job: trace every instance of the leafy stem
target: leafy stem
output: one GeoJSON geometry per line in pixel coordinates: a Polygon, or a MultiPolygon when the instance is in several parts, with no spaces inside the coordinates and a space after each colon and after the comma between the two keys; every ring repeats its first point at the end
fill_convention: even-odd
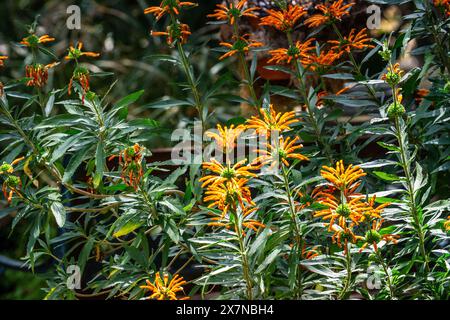
{"type": "MultiPolygon", "coordinates": [[[[333,163],[333,159],[331,149],[329,145],[324,141],[322,137],[322,133],[318,123],[318,120],[315,115],[308,95],[308,91],[305,84],[304,79],[304,73],[299,61],[296,59],[294,59],[294,64],[296,73],[296,77],[299,82],[299,90],[301,94],[306,107],[309,119],[315,133],[319,147],[323,147],[325,155],[330,163],[333,163]]],[[[294,45],[291,33],[289,32],[286,33],[287,37],[289,46],[293,47],[294,45]]]]}
{"type": "Polygon", "coordinates": [[[237,239],[239,243],[239,247],[241,256],[243,275],[246,285],[246,296],[248,300],[252,300],[253,298],[252,279],[251,279],[249,263],[248,262],[247,251],[245,247],[245,235],[242,226],[242,220],[239,216],[235,207],[231,210],[231,214],[233,215],[235,223],[235,228],[237,235],[237,239]]]}
{"type": "MultiPolygon", "coordinates": [[[[412,177],[411,169],[410,165],[411,159],[409,159],[408,153],[405,144],[406,139],[405,135],[406,133],[403,127],[400,122],[400,118],[397,114],[395,117],[395,124],[396,136],[398,141],[400,152],[400,157],[401,165],[403,169],[405,176],[407,191],[409,199],[410,212],[414,222],[414,228],[416,229],[417,235],[419,239],[419,246],[421,254],[424,260],[426,272],[428,273],[430,270],[428,260],[428,256],[426,252],[423,228],[422,224],[419,218],[419,211],[416,203],[415,192],[412,177]]],[[[395,96],[395,88],[394,91],[395,96]]]]}
{"type": "Polygon", "coordinates": [[[297,281],[297,288],[296,292],[297,298],[301,298],[303,290],[302,285],[303,280],[301,267],[300,262],[302,257],[303,237],[297,223],[296,212],[289,183],[288,176],[288,171],[283,163],[282,166],[282,173],[284,182],[284,186],[288,200],[289,205],[291,222],[291,226],[293,227],[295,244],[293,248],[294,256],[298,258],[294,260],[296,260],[297,268],[297,277],[296,275],[297,281]]]}
{"type": "Polygon", "coordinates": [[[375,250],[377,258],[383,269],[386,276],[386,280],[389,290],[390,298],[393,299],[395,298],[394,291],[390,274],[387,266],[381,254],[380,250],[375,250]]]}
{"type": "MultiPolygon", "coordinates": [[[[204,105],[202,102],[201,96],[194,78],[192,71],[191,65],[182,44],[180,40],[177,40],[177,48],[187,80],[192,92],[194,99],[195,107],[198,113],[199,118],[202,124],[203,132],[206,128],[206,120],[204,116],[204,105]]],[[[170,14],[172,24],[179,24],[179,22],[173,13],[170,14]]]]}
{"type": "MultiPolygon", "coordinates": [[[[350,62],[352,63],[353,67],[356,72],[357,76],[362,79],[366,78],[363,74],[360,66],[356,61],[352,52],[351,50],[349,53],[350,62]]],[[[379,106],[381,106],[381,102],[379,100],[376,96],[376,92],[374,90],[370,85],[366,84],[365,85],[369,93],[377,104],[379,106]]],[[[338,37],[341,43],[345,41],[343,36],[342,34],[337,27],[335,23],[331,23],[334,31],[338,37]]]]}
{"type": "MultiPolygon", "coordinates": [[[[260,110],[260,104],[253,85],[253,80],[248,67],[245,56],[244,51],[243,53],[240,49],[238,53],[238,54],[242,69],[243,69],[244,73],[245,82],[246,82],[251,97],[253,101],[253,106],[257,111],[259,114],[260,110]]],[[[239,41],[240,37],[239,30],[239,26],[237,21],[236,19],[233,25],[233,35],[235,39],[235,41],[239,41]]]]}
{"type": "Polygon", "coordinates": [[[351,279],[352,275],[351,264],[352,261],[351,256],[350,244],[346,241],[345,243],[345,247],[346,263],[346,271],[347,275],[345,279],[345,284],[338,297],[339,301],[345,298],[347,294],[351,284],[351,279]]]}

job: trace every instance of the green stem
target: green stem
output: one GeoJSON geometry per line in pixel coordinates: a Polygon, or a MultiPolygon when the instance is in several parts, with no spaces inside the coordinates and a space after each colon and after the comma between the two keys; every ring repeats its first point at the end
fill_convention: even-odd
{"type": "Polygon", "coordinates": [[[289,206],[291,217],[292,225],[294,233],[295,246],[293,247],[293,251],[298,259],[296,259],[297,267],[297,284],[296,297],[301,299],[303,291],[303,279],[301,267],[300,263],[302,258],[302,254],[303,240],[302,234],[298,227],[296,216],[296,212],[293,200],[292,201],[292,196],[288,178],[288,173],[283,163],[282,166],[282,170],[284,182],[284,187],[287,194],[289,206]]]}
{"type": "Polygon", "coordinates": [[[253,296],[252,281],[250,274],[250,269],[248,261],[247,252],[244,241],[244,234],[242,228],[242,223],[241,219],[238,215],[236,209],[232,209],[231,212],[234,216],[235,220],[235,227],[237,234],[242,262],[243,276],[246,283],[246,292],[248,300],[253,300],[253,296]]]}
{"type": "MultiPolygon", "coordinates": [[[[322,137],[321,131],[319,127],[317,118],[316,118],[308,96],[308,92],[303,78],[304,74],[303,75],[302,69],[298,60],[294,60],[294,64],[296,72],[296,76],[299,82],[299,90],[302,96],[304,102],[306,106],[308,115],[310,122],[313,127],[317,140],[318,146],[323,148],[326,156],[331,165],[333,163],[333,159],[330,147],[327,143],[325,143],[322,137]]],[[[287,31],[286,36],[287,34],[288,43],[290,47],[294,46],[291,33],[287,31]]]]}
{"type": "Polygon", "coordinates": [[[433,36],[435,42],[439,57],[442,61],[443,67],[441,67],[441,71],[445,72],[445,68],[449,73],[450,71],[450,59],[444,50],[445,46],[443,45],[440,36],[439,38],[439,33],[436,27],[439,23],[439,21],[436,21],[436,18],[433,12],[433,8],[429,8],[431,4],[427,1],[425,1],[426,7],[427,5],[428,12],[430,16],[431,24],[424,24],[426,28],[430,26],[431,25],[431,27],[429,31],[433,36]]]}
{"type": "MultiPolygon", "coordinates": [[[[409,194],[410,202],[411,215],[414,222],[414,226],[416,230],[419,240],[420,251],[425,263],[426,272],[427,274],[430,270],[428,261],[428,257],[426,253],[423,229],[422,224],[418,216],[419,214],[417,206],[414,192],[414,188],[412,180],[412,175],[410,171],[410,165],[408,160],[407,151],[402,138],[405,133],[402,130],[400,123],[399,117],[395,115],[395,124],[397,139],[399,144],[401,165],[402,165],[405,174],[408,196],[409,194]]],[[[395,95],[395,88],[394,91],[393,95],[395,95]]]]}
{"type": "MultiPolygon", "coordinates": [[[[202,125],[203,133],[206,128],[206,120],[204,117],[204,106],[202,102],[200,93],[194,79],[193,75],[191,71],[191,66],[188,58],[184,50],[182,43],[177,39],[177,48],[183,67],[186,76],[194,98],[195,107],[198,113],[202,125]]],[[[171,14],[171,22],[174,24],[179,24],[178,20],[172,12],[171,14]]]]}
{"type": "MultiPolygon", "coordinates": [[[[244,71],[244,77],[253,102],[253,107],[258,110],[257,111],[259,114],[260,110],[260,106],[261,107],[253,85],[253,81],[250,72],[245,58],[245,54],[241,51],[240,50],[238,54],[241,66],[244,71]]],[[[237,42],[239,40],[240,36],[239,32],[239,28],[237,20],[236,19],[233,25],[233,35],[237,42]]]]}
{"type": "Polygon", "coordinates": [[[382,256],[381,255],[380,250],[375,250],[376,254],[378,258],[379,263],[382,265],[384,272],[386,276],[386,279],[388,286],[391,300],[395,298],[394,294],[394,290],[392,284],[390,275],[386,264],[382,256]]]}
{"type": "Polygon", "coordinates": [[[351,256],[350,247],[348,243],[347,242],[345,243],[346,249],[346,264],[347,276],[345,280],[345,284],[344,287],[340,293],[338,297],[339,301],[340,300],[344,299],[350,287],[351,281],[352,272],[351,267],[351,256]]]}
{"type": "MultiPolygon", "coordinates": [[[[349,55],[349,57],[352,64],[359,78],[366,78],[363,74],[361,70],[361,68],[356,61],[354,57],[352,52],[350,50],[349,55]]],[[[376,92],[374,90],[370,85],[366,84],[365,83],[365,87],[368,89],[369,93],[380,108],[382,104],[380,101],[376,96],[376,92]]],[[[337,27],[335,23],[331,23],[334,31],[338,37],[340,42],[341,42],[345,41],[342,34],[337,27]]]]}

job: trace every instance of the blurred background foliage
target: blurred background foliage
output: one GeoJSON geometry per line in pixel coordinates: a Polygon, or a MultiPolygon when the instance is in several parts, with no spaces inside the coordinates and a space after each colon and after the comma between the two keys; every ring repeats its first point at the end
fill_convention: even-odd
{"type": "MultiPolygon", "coordinates": [[[[63,60],[69,46],[79,41],[83,42],[87,51],[99,52],[101,56],[83,63],[93,72],[104,76],[92,78],[92,89],[101,95],[107,92],[111,85],[116,82],[108,97],[113,102],[133,92],[144,89],[145,93],[140,100],[140,107],[129,110],[129,117],[146,117],[160,121],[162,130],[159,134],[170,133],[163,128],[173,128],[194,117],[196,112],[185,108],[153,109],[148,107],[153,102],[167,97],[184,98],[186,94],[177,84],[184,81],[184,73],[172,65],[149,57],[156,54],[172,54],[164,38],[150,37],[150,30],[165,28],[166,20],[156,21],[152,15],[144,15],[143,9],[159,1],[141,0],[111,0],[105,1],[83,0],[79,1],[67,0],[0,0],[0,54],[9,56],[8,67],[3,69],[0,78],[5,82],[25,77],[25,65],[32,60],[29,51],[17,45],[27,34],[28,26],[38,19],[38,35],[48,34],[57,39],[46,47],[56,54],[61,63],[50,73],[48,88],[65,88],[70,80],[73,67],[63,60]],[[70,30],[65,26],[69,15],[66,9],[72,5],[78,5],[81,10],[81,30],[70,30]]],[[[227,77],[227,62],[218,62],[219,53],[209,51],[215,45],[206,45],[218,37],[218,25],[207,25],[207,14],[211,12],[218,0],[200,0],[200,5],[181,16],[181,20],[190,25],[193,34],[188,45],[197,74],[201,74],[202,82],[208,85],[214,82],[221,75],[227,77]]],[[[0,299],[42,299],[46,294],[41,290],[45,281],[42,275],[0,268],[0,299]]],[[[26,248],[26,237],[20,237],[24,232],[17,230],[11,235],[7,219],[0,219],[0,252],[12,258],[18,259],[25,254],[20,249],[26,248]]],[[[160,135],[155,141],[155,146],[167,146],[163,143],[171,139],[162,139],[160,135]]],[[[32,89],[21,86],[20,91],[32,93],[32,89]]],[[[46,59],[45,63],[54,62],[43,54],[40,59],[46,59]]],[[[226,108],[225,114],[232,114],[238,112],[226,108]]],[[[234,83],[230,81],[226,83],[231,89],[234,83]]]]}
{"type": "MultiPolygon", "coordinates": [[[[85,64],[92,73],[98,73],[103,76],[92,77],[92,89],[101,96],[110,88],[111,84],[117,80],[108,98],[113,101],[141,89],[145,90],[144,96],[140,99],[141,107],[130,110],[130,117],[140,117],[144,116],[161,121],[163,126],[174,128],[183,118],[192,119],[196,112],[187,108],[152,109],[150,104],[166,97],[184,98],[186,94],[177,84],[185,81],[183,73],[173,65],[151,58],[156,54],[172,54],[163,37],[151,37],[149,31],[165,29],[167,22],[162,19],[158,23],[152,15],[144,15],[143,9],[158,2],[147,0],[114,0],[102,1],[86,0],[76,1],[2,0],[0,14],[0,53],[9,56],[8,67],[2,70],[2,77],[16,79],[24,77],[25,66],[31,59],[29,51],[16,44],[27,35],[28,26],[38,17],[38,35],[47,34],[57,39],[46,47],[60,59],[64,57],[69,46],[80,41],[85,44],[84,50],[98,52],[102,55],[97,59],[90,59],[85,64]],[[66,9],[71,5],[78,5],[81,10],[81,30],[70,30],[65,26],[69,15],[66,9]]],[[[219,53],[210,51],[216,44],[206,45],[218,37],[218,25],[207,25],[207,14],[211,13],[218,0],[199,1],[200,6],[184,12],[179,19],[191,26],[192,35],[187,48],[197,73],[206,85],[215,82],[219,76],[227,72],[227,62],[218,62],[219,53]]],[[[71,76],[72,68],[65,60],[50,73],[48,88],[65,88],[71,76]]],[[[44,57],[47,63],[53,62],[48,57],[44,57]]]]}

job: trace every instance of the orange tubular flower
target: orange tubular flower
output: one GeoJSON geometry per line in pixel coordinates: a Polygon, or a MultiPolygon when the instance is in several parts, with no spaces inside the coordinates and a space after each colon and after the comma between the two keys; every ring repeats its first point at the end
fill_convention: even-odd
{"type": "Polygon", "coordinates": [[[76,60],[83,56],[94,57],[94,58],[99,56],[100,55],[99,53],[89,52],[85,52],[81,51],[83,47],[83,43],[81,42],[79,42],[77,46],[77,47],[70,46],[68,50],[68,55],[64,58],[67,60],[76,60]]]}
{"type": "Polygon", "coordinates": [[[304,42],[297,41],[295,45],[287,49],[283,48],[268,51],[272,57],[268,61],[268,63],[285,64],[289,64],[293,61],[306,58],[310,53],[316,47],[311,43],[316,39],[312,38],[304,42]]]}
{"type": "Polygon", "coordinates": [[[14,167],[16,164],[24,159],[24,156],[16,159],[10,163],[3,162],[0,166],[0,176],[5,175],[4,181],[2,185],[2,191],[8,203],[11,203],[14,192],[15,193],[19,194],[18,191],[22,184],[20,178],[14,175],[13,176],[14,171],[14,167]]]}
{"type": "Polygon", "coordinates": [[[6,56],[0,56],[0,67],[3,67],[4,65],[4,60],[6,60],[9,58],[6,56]]]}
{"type": "Polygon", "coordinates": [[[38,44],[52,42],[56,39],[54,38],[53,38],[48,35],[44,35],[40,37],[39,37],[34,34],[31,35],[22,39],[23,40],[19,43],[21,44],[28,47],[36,47],[38,44]]]}
{"type": "Polygon", "coordinates": [[[340,190],[346,196],[353,194],[360,183],[358,179],[366,175],[362,169],[358,166],[354,166],[351,164],[345,169],[342,159],[336,163],[336,168],[329,167],[327,166],[323,166],[321,172],[322,177],[326,179],[331,185],[333,187],[340,190]]]}
{"type": "Polygon", "coordinates": [[[387,69],[387,73],[383,75],[381,79],[383,80],[391,86],[395,86],[396,85],[400,82],[404,72],[405,71],[401,70],[400,65],[401,64],[397,63],[392,66],[388,66],[387,69]]]}
{"type": "Polygon", "coordinates": [[[234,43],[222,42],[219,44],[222,46],[229,49],[229,51],[222,55],[218,60],[222,60],[228,57],[230,57],[238,53],[240,53],[247,54],[252,48],[256,48],[264,46],[264,44],[250,39],[249,38],[250,35],[247,34],[242,36],[237,40],[234,43]]]}
{"type": "Polygon", "coordinates": [[[268,16],[261,18],[260,26],[269,26],[273,27],[278,30],[284,32],[291,31],[294,27],[298,20],[307,13],[305,9],[301,6],[297,5],[290,5],[285,9],[280,11],[271,9],[265,10],[268,14],[268,16]]]}
{"type": "Polygon", "coordinates": [[[150,291],[151,295],[145,299],[168,300],[186,300],[190,297],[184,297],[178,298],[177,295],[179,291],[183,292],[183,285],[187,283],[182,277],[176,274],[172,278],[169,283],[169,276],[165,274],[162,280],[158,271],[155,276],[155,280],[153,284],[148,280],[146,280],[147,285],[140,286],[141,289],[146,289],[150,291]]]}
{"type": "Polygon", "coordinates": [[[444,223],[444,228],[448,231],[450,231],[450,216],[447,217],[448,220],[445,222],[444,223]]]}
{"type": "Polygon", "coordinates": [[[138,188],[144,173],[143,172],[142,162],[144,157],[144,147],[143,147],[136,143],[135,145],[127,148],[121,151],[118,155],[114,155],[109,158],[109,161],[117,157],[119,158],[119,165],[122,167],[121,172],[121,177],[124,183],[128,186],[132,186],[136,191],[138,188]]]}
{"type": "MultiPolygon", "coordinates": [[[[258,209],[254,207],[250,208],[244,208],[241,214],[242,214],[243,218],[242,221],[242,225],[244,228],[251,229],[256,232],[257,232],[259,228],[265,228],[264,224],[254,219],[249,219],[248,217],[258,209]]],[[[211,219],[214,221],[208,224],[210,226],[224,227],[228,229],[232,229],[231,228],[234,224],[229,219],[228,220],[226,215],[223,214],[219,217],[215,217],[211,219]]],[[[244,231],[244,235],[245,237],[245,233],[244,231]]]]}
{"type": "Polygon", "coordinates": [[[310,260],[318,256],[319,254],[318,250],[317,252],[317,247],[313,247],[313,248],[308,250],[306,247],[306,244],[303,244],[302,250],[301,253],[303,259],[306,259],[310,260]]]}
{"type": "Polygon", "coordinates": [[[341,53],[336,53],[333,49],[325,52],[323,51],[318,55],[314,53],[310,55],[305,56],[302,60],[302,64],[308,69],[316,72],[320,74],[322,73],[326,73],[334,64],[341,56],[341,53]]]}
{"type": "Polygon", "coordinates": [[[214,186],[228,182],[230,182],[236,187],[241,178],[256,177],[256,174],[249,171],[255,169],[255,167],[247,165],[243,165],[247,162],[247,158],[238,162],[232,166],[229,164],[225,166],[220,163],[215,159],[211,159],[211,162],[203,162],[203,168],[209,170],[218,175],[208,175],[203,177],[198,180],[201,182],[203,182],[202,187],[203,188],[209,185],[214,186]]]}
{"type": "Polygon", "coordinates": [[[329,40],[328,43],[333,45],[332,50],[339,51],[343,50],[349,53],[353,50],[363,50],[369,48],[374,48],[374,46],[368,43],[372,40],[367,35],[367,29],[365,28],[355,34],[355,29],[352,29],[349,35],[341,40],[329,40]]]}
{"type": "Polygon", "coordinates": [[[386,207],[387,207],[392,204],[390,203],[383,203],[376,207],[375,204],[376,198],[375,194],[373,197],[369,199],[368,203],[366,204],[367,208],[363,215],[362,219],[361,220],[367,219],[368,220],[375,218],[381,219],[381,215],[386,207]]]}
{"type": "Polygon", "coordinates": [[[230,127],[222,126],[219,124],[217,126],[218,133],[210,131],[206,132],[206,136],[215,140],[217,147],[222,149],[226,155],[236,146],[236,140],[245,129],[244,127],[240,125],[236,127],[232,124],[230,127]]]}
{"type": "Polygon", "coordinates": [[[160,32],[152,31],[151,34],[153,36],[167,36],[167,44],[172,45],[173,45],[176,40],[180,41],[182,45],[183,43],[184,45],[187,41],[189,36],[191,35],[190,28],[187,24],[172,24],[167,27],[167,32],[160,32]]]}
{"type": "Polygon", "coordinates": [[[290,163],[286,160],[290,159],[309,160],[306,156],[294,152],[298,149],[302,148],[304,146],[301,144],[294,145],[299,141],[299,136],[292,139],[289,137],[286,138],[280,137],[277,145],[272,146],[271,144],[265,143],[267,150],[259,149],[255,151],[262,155],[254,159],[254,163],[259,163],[261,166],[270,163],[270,167],[273,168],[279,164],[280,159],[284,165],[289,167],[290,163]]]}
{"type": "Polygon", "coordinates": [[[30,78],[29,79],[26,84],[28,86],[36,87],[40,88],[44,86],[47,82],[48,78],[48,70],[59,64],[59,63],[56,62],[51,64],[45,65],[45,66],[41,64],[27,65],[26,68],[26,78],[30,78]]]}
{"type": "Polygon", "coordinates": [[[195,6],[198,4],[191,2],[182,2],[178,0],[163,0],[160,4],[159,6],[155,6],[149,7],[144,10],[144,14],[153,14],[156,18],[158,20],[162,18],[165,14],[172,14],[179,15],[179,12],[182,7],[188,7],[195,6]]]}
{"type": "Polygon", "coordinates": [[[374,251],[378,251],[378,243],[382,240],[383,240],[387,243],[392,242],[397,245],[397,239],[401,236],[397,235],[385,234],[381,235],[379,232],[383,222],[383,220],[379,220],[378,222],[373,220],[372,227],[370,230],[366,232],[365,237],[359,237],[357,238],[364,241],[364,243],[358,252],[362,252],[368,245],[373,245],[374,251]]]}
{"type": "Polygon", "coordinates": [[[337,1],[333,1],[330,5],[320,4],[315,7],[323,13],[319,14],[316,14],[307,19],[305,22],[306,25],[311,28],[320,26],[326,24],[341,20],[343,16],[349,15],[349,10],[355,3],[351,3],[344,5],[342,0],[337,1]]]}
{"type": "Polygon", "coordinates": [[[321,217],[325,220],[330,220],[328,229],[331,231],[336,220],[341,228],[347,226],[348,219],[352,221],[356,226],[361,221],[364,213],[366,212],[367,208],[366,204],[361,201],[361,198],[354,198],[350,199],[347,203],[339,203],[339,200],[331,194],[323,193],[318,192],[318,196],[322,196],[316,201],[319,203],[328,207],[327,209],[317,211],[314,215],[314,217],[321,217]]]}
{"type": "Polygon", "coordinates": [[[14,166],[18,163],[24,159],[24,157],[20,157],[11,162],[10,164],[5,162],[4,161],[2,165],[0,165],[0,175],[9,174],[15,173],[14,172],[14,166]]]}
{"type": "Polygon", "coordinates": [[[277,113],[272,104],[269,106],[269,110],[260,109],[260,113],[263,118],[253,116],[248,120],[246,125],[247,129],[255,129],[257,134],[263,134],[270,137],[272,131],[278,131],[279,133],[291,130],[290,125],[299,121],[295,117],[295,111],[293,111],[282,113],[277,113]]]}
{"type": "MultiPolygon", "coordinates": [[[[0,56],[0,67],[3,67],[4,65],[4,60],[8,59],[8,57],[6,56],[0,56]]],[[[4,87],[2,82],[0,82],[0,97],[2,97],[4,93],[4,87]]]]}
{"type": "Polygon", "coordinates": [[[344,248],[344,252],[346,253],[348,248],[348,240],[352,243],[356,243],[358,240],[362,240],[362,237],[358,236],[355,235],[352,228],[353,228],[353,224],[351,224],[347,227],[346,225],[342,227],[336,224],[332,226],[332,230],[334,233],[332,236],[332,241],[337,244],[341,249],[342,247],[342,240],[345,244],[344,248]]]}
{"type": "Polygon", "coordinates": [[[251,193],[250,189],[245,185],[249,180],[242,178],[235,181],[234,183],[230,181],[222,184],[210,185],[205,192],[204,202],[210,202],[208,208],[216,207],[223,212],[218,219],[213,218],[213,220],[220,220],[224,219],[231,206],[231,208],[235,211],[237,202],[243,209],[245,206],[245,202],[249,205],[254,206],[255,204],[251,197],[251,193]]]}
{"type": "Polygon", "coordinates": [[[209,18],[214,18],[218,20],[223,20],[228,21],[232,25],[241,17],[246,16],[244,17],[259,18],[254,12],[260,9],[255,7],[244,9],[244,7],[249,0],[241,0],[235,5],[236,0],[232,0],[229,6],[222,4],[217,4],[217,8],[215,9],[213,14],[208,15],[209,18]]]}
{"type": "Polygon", "coordinates": [[[439,8],[443,10],[447,17],[450,17],[450,0],[434,0],[434,5],[439,8]]]}
{"type": "Polygon", "coordinates": [[[71,95],[72,86],[74,81],[78,81],[81,87],[83,95],[82,96],[82,102],[84,105],[84,100],[87,93],[90,89],[90,74],[88,69],[84,67],[81,66],[77,66],[74,71],[69,83],[68,88],[68,94],[71,95]]]}

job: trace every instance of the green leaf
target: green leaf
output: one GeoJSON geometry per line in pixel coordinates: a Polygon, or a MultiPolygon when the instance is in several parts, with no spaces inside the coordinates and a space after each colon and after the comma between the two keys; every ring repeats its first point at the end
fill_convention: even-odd
{"type": "Polygon", "coordinates": [[[80,272],[83,273],[85,266],[88,260],[94,244],[95,239],[90,237],[84,246],[79,255],[78,260],[78,265],[80,269],[80,272]]]}
{"type": "Polygon", "coordinates": [[[188,106],[192,106],[191,102],[173,99],[165,99],[167,100],[162,100],[143,106],[143,108],[162,109],[167,109],[175,107],[188,106]]]}
{"type": "Polygon", "coordinates": [[[48,117],[53,109],[55,100],[55,92],[52,92],[46,104],[44,112],[45,112],[45,116],[47,116],[48,117]]]}
{"type": "Polygon", "coordinates": [[[63,227],[65,225],[66,219],[66,211],[62,203],[56,201],[51,204],[50,209],[59,227],[63,227]]]}
{"type": "Polygon", "coordinates": [[[135,92],[119,100],[114,106],[115,110],[117,108],[122,108],[126,107],[135,102],[143,95],[144,91],[145,90],[142,90],[135,92]]]}
{"type": "Polygon", "coordinates": [[[158,121],[152,119],[146,118],[138,118],[140,119],[135,119],[128,122],[129,125],[133,127],[135,127],[139,129],[152,129],[159,128],[160,126],[158,121]]]}
{"type": "Polygon", "coordinates": [[[447,200],[440,200],[430,204],[423,209],[426,211],[432,211],[443,210],[445,209],[450,210],[450,199],[445,199],[447,200]]]}
{"type": "Polygon", "coordinates": [[[384,172],[378,171],[373,171],[373,174],[378,177],[386,181],[400,181],[400,179],[397,175],[384,172]]]}
{"type": "Polygon", "coordinates": [[[278,255],[281,251],[281,248],[276,248],[278,249],[273,250],[258,267],[255,272],[256,273],[260,273],[264,270],[276,259],[278,255]]]}
{"type": "Polygon", "coordinates": [[[75,153],[71,158],[67,166],[63,176],[63,182],[66,183],[70,181],[73,175],[77,169],[81,164],[89,150],[90,150],[91,146],[88,147],[83,149],[75,153]]]}
{"type": "Polygon", "coordinates": [[[82,133],[75,135],[71,136],[68,138],[60,145],[55,149],[50,160],[51,163],[53,163],[64,155],[65,155],[68,150],[69,149],[78,142],[79,142],[80,138],[85,134],[83,131],[82,133]]]}
{"type": "Polygon", "coordinates": [[[127,235],[137,229],[143,225],[143,222],[129,221],[112,235],[117,238],[127,235]]]}
{"type": "Polygon", "coordinates": [[[385,149],[390,150],[388,151],[400,152],[400,148],[395,145],[382,142],[379,141],[379,142],[376,143],[385,149]]]}
{"type": "Polygon", "coordinates": [[[102,140],[99,140],[96,151],[95,162],[96,168],[95,175],[93,180],[94,188],[97,188],[100,184],[102,180],[103,176],[105,163],[105,159],[104,146],[102,140]]]}

